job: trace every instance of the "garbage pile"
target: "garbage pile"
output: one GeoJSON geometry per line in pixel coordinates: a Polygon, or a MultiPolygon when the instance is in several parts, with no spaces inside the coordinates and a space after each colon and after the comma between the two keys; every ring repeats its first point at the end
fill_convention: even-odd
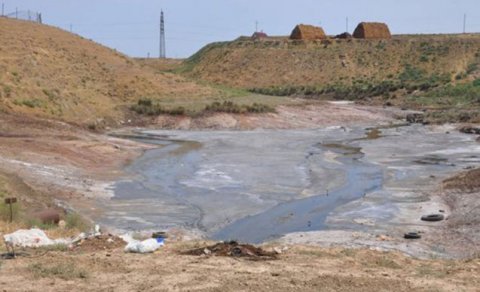
{"type": "Polygon", "coordinates": [[[82,233],[73,238],[65,238],[53,240],[48,237],[45,232],[37,228],[26,230],[19,230],[13,233],[4,235],[4,240],[8,251],[15,257],[15,248],[35,248],[58,245],[63,245],[67,246],[69,250],[76,251],[84,251],[113,250],[125,246],[124,251],[132,253],[151,253],[157,250],[164,245],[164,240],[167,235],[163,232],[155,233],[152,238],[141,241],[133,239],[130,235],[125,235],[120,237],[110,234],[101,234],[99,225],[96,225],[94,230],[88,233],[82,233]]]}
{"type": "Polygon", "coordinates": [[[185,255],[190,255],[199,256],[204,255],[209,256],[213,255],[214,256],[235,257],[246,258],[252,260],[272,260],[277,259],[278,252],[269,252],[255,246],[247,244],[240,244],[234,240],[229,242],[223,242],[215,244],[210,246],[198,248],[184,252],[185,255]]]}

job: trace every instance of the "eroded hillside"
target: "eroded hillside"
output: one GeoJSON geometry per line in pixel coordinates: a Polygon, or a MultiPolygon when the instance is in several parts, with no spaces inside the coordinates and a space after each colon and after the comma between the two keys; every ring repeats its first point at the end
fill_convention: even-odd
{"type": "Polygon", "coordinates": [[[152,69],[140,65],[131,59],[113,50],[81,37],[56,28],[29,22],[0,18],[0,108],[5,112],[12,112],[30,114],[48,118],[60,119],[69,122],[92,125],[96,123],[119,124],[128,112],[127,107],[143,97],[158,99],[194,98],[217,95],[219,91],[197,84],[177,75],[166,73],[157,73],[152,69]]]}
{"type": "Polygon", "coordinates": [[[423,35],[415,36],[396,36],[390,40],[350,40],[294,41],[278,38],[273,38],[255,42],[243,39],[232,42],[210,44],[186,61],[181,71],[188,76],[225,85],[250,89],[259,88],[332,85],[337,84],[352,84],[356,82],[370,83],[405,78],[416,78],[415,74],[421,74],[426,78],[463,79],[477,70],[480,54],[480,35],[423,35]]]}

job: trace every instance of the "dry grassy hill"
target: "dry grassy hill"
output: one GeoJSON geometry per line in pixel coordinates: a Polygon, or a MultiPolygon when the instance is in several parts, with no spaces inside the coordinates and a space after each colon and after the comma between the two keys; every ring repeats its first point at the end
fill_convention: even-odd
{"type": "Polygon", "coordinates": [[[256,42],[242,39],[232,42],[210,44],[186,61],[181,71],[188,76],[220,84],[243,88],[266,88],[278,86],[315,86],[327,84],[351,84],[357,81],[372,82],[398,78],[408,70],[414,74],[420,72],[428,76],[446,76],[451,79],[462,78],[476,70],[480,60],[480,35],[413,35],[396,36],[390,40],[357,40],[291,41],[287,39],[274,38],[256,42]]]}
{"type": "Polygon", "coordinates": [[[56,28],[29,22],[0,18],[0,108],[5,112],[25,113],[82,124],[90,124],[103,120],[110,124],[115,124],[125,118],[127,106],[134,103],[141,97],[147,97],[155,99],[198,98],[218,95],[218,90],[197,84],[177,75],[166,73],[157,73],[152,69],[141,65],[116,51],[102,46],[94,42],[56,28]]]}

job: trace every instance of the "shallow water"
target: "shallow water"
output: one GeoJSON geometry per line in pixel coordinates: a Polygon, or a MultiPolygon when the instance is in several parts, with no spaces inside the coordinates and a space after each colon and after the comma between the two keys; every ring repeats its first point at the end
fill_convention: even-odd
{"type": "Polygon", "coordinates": [[[429,199],[419,191],[427,188],[435,181],[467,166],[477,165],[480,159],[480,145],[474,141],[473,137],[458,133],[448,134],[444,131],[433,131],[421,126],[410,126],[398,128],[388,128],[374,131],[362,128],[347,129],[338,127],[313,130],[264,130],[240,132],[232,131],[206,131],[192,132],[170,131],[145,131],[135,139],[148,138],[147,142],[159,145],[158,149],[148,151],[125,170],[131,176],[115,184],[115,196],[112,200],[99,202],[103,215],[97,219],[101,223],[123,230],[155,230],[180,227],[202,231],[209,237],[222,240],[231,239],[257,243],[292,232],[328,229],[346,229],[359,230],[367,227],[355,223],[353,219],[363,216],[376,219],[387,224],[395,215],[398,204],[429,199]],[[365,206],[360,204],[366,195],[375,195],[376,203],[365,206]],[[398,195],[398,189],[414,193],[408,196],[398,195]]]}

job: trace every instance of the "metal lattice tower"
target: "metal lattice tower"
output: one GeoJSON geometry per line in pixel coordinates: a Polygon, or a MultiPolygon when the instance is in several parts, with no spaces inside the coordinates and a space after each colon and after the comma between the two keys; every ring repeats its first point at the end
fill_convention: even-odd
{"type": "Polygon", "coordinates": [[[165,12],[161,11],[160,24],[160,41],[159,46],[159,58],[166,58],[166,47],[165,32],[165,28],[164,13],[165,12]]]}

